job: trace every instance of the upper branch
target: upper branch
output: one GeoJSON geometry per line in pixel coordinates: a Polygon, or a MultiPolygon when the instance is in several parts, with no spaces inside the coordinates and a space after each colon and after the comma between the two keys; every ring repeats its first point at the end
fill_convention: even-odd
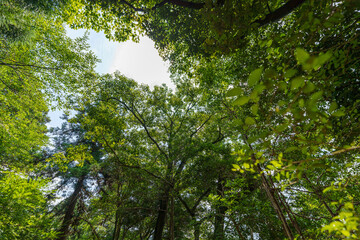
{"type": "Polygon", "coordinates": [[[181,0],[166,0],[163,2],[167,2],[174,5],[188,8],[195,9],[200,9],[204,7],[205,3],[197,3],[181,0]]]}
{"type": "Polygon", "coordinates": [[[168,158],[168,156],[160,146],[157,141],[153,138],[149,131],[147,126],[143,120],[140,114],[138,115],[135,110],[130,107],[124,102],[119,99],[112,97],[111,97],[107,100],[112,99],[117,101],[121,104],[135,117],[140,124],[141,124],[150,140],[154,143],[158,150],[164,155],[167,160],[168,158]]]}
{"type": "Polygon", "coordinates": [[[149,8],[140,8],[136,7],[127,1],[126,0],[122,0],[118,3],[123,4],[125,4],[126,5],[132,9],[137,12],[147,12],[151,10],[156,10],[156,9],[161,7],[168,3],[173,5],[187,8],[196,9],[200,9],[204,7],[205,3],[201,3],[191,2],[183,0],[165,0],[161,2],[154,5],[153,7],[149,8]]]}
{"type": "Polygon", "coordinates": [[[305,2],[307,0],[289,0],[289,1],[279,8],[272,12],[266,15],[264,19],[260,19],[253,22],[254,23],[259,23],[261,27],[262,26],[268,24],[272,22],[275,22],[284,17],[290,13],[296,8],[305,2]]]}

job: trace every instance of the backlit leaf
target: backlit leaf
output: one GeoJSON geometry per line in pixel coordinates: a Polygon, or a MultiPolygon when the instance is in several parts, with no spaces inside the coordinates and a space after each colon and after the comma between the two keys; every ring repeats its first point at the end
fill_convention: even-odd
{"type": "Polygon", "coordinates": [[[300,64],[304,64],[309,58],[310,56],[311,55],[304,50],[305,49],[300,48],[296,48],[295,55],[295,56],[297,60],[300,64]]]}
{"type": "Polygon", "coordinates": [[[261,75],[263,71],[263,68],[259,68],[255,70],[250,73],[248,80],[248,86],[251,87],[255,85],[259,82],[261,75]]]}
{"type": "Polygon", "coordinates": [[[238,105],[240,106],[245,104],[251,99],[247,96],[240,96],[242,97],[238,97],[233,103],[233,105],[238,105]]]}
{"type": "Polygon", "coordinates": [[[238,96],[239,95],[243,92],[241,88],[237,87],[237,88],[230,89],[226,94],[226,97],[238,96]]]}

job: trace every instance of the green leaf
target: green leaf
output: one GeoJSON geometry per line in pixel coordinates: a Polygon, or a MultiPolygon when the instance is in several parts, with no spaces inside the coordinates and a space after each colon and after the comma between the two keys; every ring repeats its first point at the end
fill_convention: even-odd
{"type": "Polygon", "coordinates": [[[346,230],[341,230],[341,232],[344,236],[349,237],[350,236],[350,232],[346,230]]]}
{"type": "Polygon", "coordinates": [[[279,181],[280,181],[281,177],[280,173],[279,175],[278,173],[275,177],[276,180],[279,181]]]}
{"type": "Polygon", "coordinates": [[[239,171],[240,170],[240,166],[236,164],[232,164],[233,168],[232,170],[235,171],[239,171]]]}
{"type": "Polygon", "coordinates": [[[338,106],[336,102],[332,102],[330,105],[329,110],[330,113],[334,111],[338,108],[338,106]]]}
{"type": "Polygon", "coordinates": [[[338,110],[331,114],[332,116],[336,117],[340,117],[345,115],[345,112],[344,111],[339,109],[340,110],[338,110]]]}
{"type": "Polygon", "coordinates": [[[324,54],[320,54],[315,60],[314,67],[314,69],[318,69],[319,68],[325,63],[332,57],[332,53],[333,52],[329,51],[324,54]]]}
{"type": "Polygon", "coordinates": [[[226,93],[226,97],[231,97],[240,95],[243,91],[242,88],[238,87],[231,89],[226,93]]]}
{"type": "Polygon", "coordinates": [[[248,79],[248,86],[251,87],[255,85],[259,82],[261,75],[263,71],[263,67],[259,68],[251,72],[248,79]]]}
{"type": "Polygon", "coordinates": [[[267,88],[262,84],[258,84],[260,85],[256,85],[254,88],[254,91],[258,93],[256,94],[260,94],[267,88]]]}
{"type": "Polygon", "coordinates": [[[277,126],[276,125],[276,130],[279,132],[281,132],[287,129],[287,128],[289,124],[287,123],[283,123],[285,124],[281,124],[277,126]]]}
{"type": "Polygon", "coordinates": [[[243,162],[243,167],[246,169],[250,168],[252,166],[250,164],[245,162],[244,164],[243,162]]]}
{"type": "Polygon", "coordinates": [[[289,147],[284,151],[286,152],[290,152],[300,149],[298,147],[292,146],[293,147],[289,147]]]}
{"type": "Polygon", "coordinates": [[[252,125],[256,123],[255,119],[251,117],[246,117],[245,122],[246,125],[252,125]]]}
{"type": "Polygon", "coordinates": [[[255,104],[250,107],[251,112],[255,115],[257,115],[259,107],[259,105],[257,104],[255,104]]]}
{"type": "Polygon", "coordinates": [[[285,78],[290,78],[294,76],[297,72],[297,70],[295,69],[290,69],[286,71],[284,75],[285,78]]]}
{"type": "Polygon", "coordinates": [[[310,100],[313,104],[314,103],[316,102],[322,97],[323,91],[319,91],[311,95],[310,100]]]}
{"type": "Polygon", "coordinates": [[[305,51],[304,49],[300,48],[296,48],[295,55],[297,61],[301,64],[305,64],[308,59],[309,59],[310,55],[310,54],[305,51]]]}
{"type": "Polygon", "coordinates": [[[291,89],[294,90],[295,90],[300,87],[304,85],[305,78],[301,76],[294,78],[291,82],[291,89]]]}
{"type": "Polygon", "coordinates": [[[238,105],[240,106],[245,104],[251,99],[247,96],[240,96],[242,97],[238,97],[233,103],[233,105],[238,105]]]}
{"type": "Polygon", "coordinates": [[[266,44],[269,48],[272,44],[273,42],[273,41],[271,38],[266,44]]]}
{"type": "Polygon", "coordinates": [[[303,91],[305,93],[309,93],[315,90],[316,87],[315,84],[311,83],[313,82],[308,82],[305,87],[303,91]]]}
{"type": "Polygon", "coordinates": [[[282,166],[278,161],[274,161],[274,160],[270,162],[275,168],[280,168],[282,166]]]}
{"type": "Polygon", "coordinates": [[[278,160],[281,161],[283,157],[283,153],[281,152],[278,156],[278,160]]]}
{"type": "Polygon", "coordinates": [[[305,104],[304,100],[302,97],[300,100],[299,98],[298,104],[299,102],[299,107],[303,108],[305,104]]]}

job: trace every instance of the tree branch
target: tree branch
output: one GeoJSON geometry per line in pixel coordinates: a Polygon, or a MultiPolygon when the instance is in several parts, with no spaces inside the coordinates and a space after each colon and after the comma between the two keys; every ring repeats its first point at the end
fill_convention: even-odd
{"type": "Polygon", "coordinates": [[[289,0],[289,1],[279,8],[272,12],[266,15],[264,19],[260,19],[253,22],[252,24],[257,23],[261,25],[259,26],[263,26],[272,22],[276,22],[290,13],[296,8],[298,7],[306,1],[307,0],[289,0]]]}
{"type": "Polygon", "coordinates": [[[49,67],[39,66],[31,64],[14,63],[10,63],[2,62],[1,60],[0,65],[2,65],[12,67],[28,67],[44,69],[49,70],[60,70],[60,68],[56,67],[49,67]]]}
{"type": "Polygon", "coordinates": [[[194,9],[200,9],[204,7],[205,3],[198,3],[192,2],[181,0],[167,0],[169,1],[165,1],[173,5],[194,9]]]}
{"type": "Polygon", "coordinates": [[[112,97],[111,97],[106,100],[108,100],[112,99],[117,101],[124,106],[127,110],[131,112],[132,114],[138,121],[142,126],[144,129],[147,135],[150,139],[156,146],[159,151],[164,155],[167,160],[168,158],[168,156],[164,151],[159,145],[156,140],[152,137],[144,121],[137,115],[133,109],[129,107],[126,103],[116,98],[112,97]]]}
{"type": "Polygon", "coordinates": [[[191,210],[194,212],[196,208],[197,208],[203,198],[209,194],[211,190],[211,188],[209,188],[204,192],[203,193],[196,202],[191,210]]]}
{"type": "Polygon", "coordinates": [[[210,115],[196,130],[190,135],[190,139],[191,138],[202,129],[205,124],[211,119],[212,115],[210,115]]]}
{"type": "Polygon", "coordinates": [[[216,140],[213,141],[212,144],[215,144],[223,140],[225,137],[221,132],[221,128],[219,125],[219,134],[216,140]]]}
{"type": "Polygon", "coordinates": [[[126,5],[132,9],[137,12],[148,12],[152,10],[156,10],[156,9],[161,7],[168,3],[177,6],[182,7],[199,10],[200,9],[204,7],[205,3],[201,3],[191,2],[183,0],[165,0],[161,2],[154,5],[153,7],[149,8],[140,8],[136,7],[127,1],[126,0],[122,0],[118,3],[123,4],[125,4],[126,5]]]}
{"type": "Polygon", "coordinates": [[[85,218],[81,217],[77,217],[77,218],[82,220],[87,223],[90,227],[93,234],[96,238],[96,239],[100,239],[100,238],[94,227],[91,223],[90,221],[89,221],[85,218]]]}
{"type": "Polygon", "coordinates": [[[190,210],[190,208],[187,204],[181,197],[179,194],[178,196],[177,196],[180,201],[184,206],[188,212],[192,217],[194,217],[194,213],[193,212],[191,208],[190,210]]]}
{"type": "Polygon", "coordinates": [[[138,8],[134,6],[128,2],[124,0],[122,0],[118,3],[123,4],[125,4],[126,5],[132,9],[137,12],[145,12],[148,10],[143,8],[138,8]]]}
{"type": "Polygon", "coordinates": [[[140,166],[134,166],[123,164],[122,162],[116,153],[114,149],[110,146],[108,142],[104,136],[102,136],[102,138],[107,146],[111,151],[119,162],[120,164],[120,166],[128,168],[139,169],[154,177],[155,178],[159,179],[163,181],[169,185],[172,186],[174,185],[165,179],[145,169],[140,166]]]}

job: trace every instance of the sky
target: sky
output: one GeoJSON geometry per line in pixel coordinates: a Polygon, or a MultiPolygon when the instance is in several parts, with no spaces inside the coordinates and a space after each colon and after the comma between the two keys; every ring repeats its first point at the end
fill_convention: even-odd
{"type": "MultiPolygon", "coordinates": [[[[91,29],[89,37],[90,48],[101,61],[97,66],[96,71],[103,74],[108,73],[112,73],[117,70],[127,77],[131,78],[140,83],[148,84],[152,89],[154,85],[160,85],[164,83],[174,89],[174,85],[170,80],[167,64],[162,60],[154,46],[154,43],[148,37],[141,37],[139,43],[129,41],[121,43],[108,41],[103,33],[97,33],[91,29]]],[[[47,127],[56,127],[61,125],[62,121],[59,117],[64,113],[61,111],[53,111],[48,114],[51,120],[47,127]]],[[[74,30],[67,27],[67,35],[72,38],[83,36],[86,30],[74,30]]]]}
{"type": "MultiPolygon", "coordinates": [[[[90,34],[89,39],[90,48],[102,61],[98,66],[96,70],[100,73],[112,73],[117,70],[126,76],[133,79],[138,82],[147,84],[151,87],[165,83],[169,86],[173,87],[174,86],[171,82],[167,71],[168,67],[166,63],[162,60],[154,46],[154,42],[147,37],[141,37],[139,43],[129,41],[121,43],[108,41],[103,33],[97,33],[94,31],[89,31],[90,34]]],[[[72,38],[81,37],[85,32],[85,30],[74,30],[67,28],[67,35],[72,38]]]]}

